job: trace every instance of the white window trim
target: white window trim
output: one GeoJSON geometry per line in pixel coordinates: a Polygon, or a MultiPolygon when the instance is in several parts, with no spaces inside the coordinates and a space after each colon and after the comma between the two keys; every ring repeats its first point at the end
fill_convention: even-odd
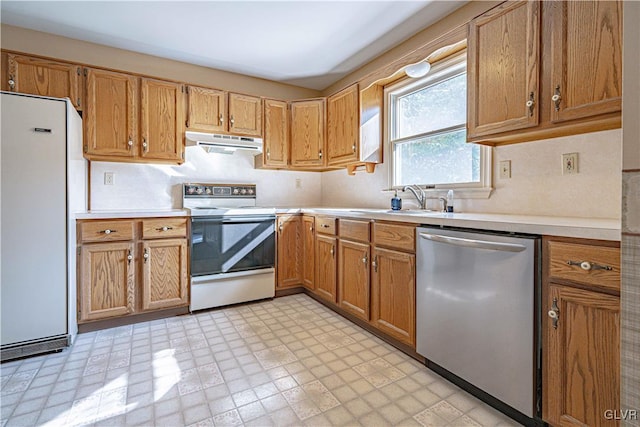
{"type": "MultiPolygon", "coordinates": [[[[466,69],[466,50],[461,54],[439,62],[433,65],[428,75],[419,79],[405,79],[397,83],[384,88],[384,143],[387,148],[390,161],[388,172],[388,188],[392,190],[401,190],[402,186],[394,186],[395,166],[395,158],[394,154],[395,144],[409,138],[397,139],[393,144],[391,135],[395,133],[395,124],[392,120],[390,112],[393,98],[407,94],[424,85],[425,81],[444,76],[454,75],[462,69],[466,69]],[[456,69],[451,70],[452,66],[456,69]]],[[[488,199],[493,191],[492,182],[492,147],[480,145],[480,181],[476,183],[438,184],[433,186],[421,185],[429,198],[445,197],[449,189],[455,190],[455,197],[465,199],[488,199]]],[[[421,135],[409,137],[413,139],[421,135]]]]}

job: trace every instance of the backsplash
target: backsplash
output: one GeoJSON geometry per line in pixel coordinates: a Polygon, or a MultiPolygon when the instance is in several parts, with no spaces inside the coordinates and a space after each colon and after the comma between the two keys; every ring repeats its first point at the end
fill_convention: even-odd
{"type": "Polygon", "coordinates": [[[253,169],[253,157],[250,153],[238,152],[232,155],[218,154],[209,154],[199,147],[186,147],[185,163],[179,166],[127,163],[91,162],[91,193],[90,204],[92,210],[162,209],[182,208],[181,184],[185,182],[236,183],[257,183],[257,206],[298,206],[302,207],[319,206],[321,199],[321,174],[310,172],[278,171],[253,169]],[[104,172],[114,172],[114,185],[104,185],[104,172]],[[295,187],[299,179],[300,188],[295,187]]]}
{"type": "MultiPolygon", "coordinates": [[[[489,199],[458,199],[453,203],[457,212],[486,212],[515,214],[619,219],[621,214],[621,193],[622,133],[620,129],[611,130],[498,147],[493,149],[493,191],[489,199]],[[578,174],[563,176],[561,166],[562,153],[578,153],[578,174]],[[498,163],[502,160],[511,160],[511,179],[499,179],[498,163]]],[[[382,165],[378,165],[374,174],[359,172],[353,177],[347,176],[345,171],[333,171],[322,174],[322,206],[383,208],[388,207],[393,193],[380,191],[388,187],[389,161],[382,165]]],[[[415,200],[410,195],[399,193],[404,199],[403,204],[407,207],[416,207],[415,200]]],[[[438,200],[429,200],[429,208],[437,209],[438,200]]],[[[384,159],[390,159],[390,154],[386,150],[384,159]]]]}

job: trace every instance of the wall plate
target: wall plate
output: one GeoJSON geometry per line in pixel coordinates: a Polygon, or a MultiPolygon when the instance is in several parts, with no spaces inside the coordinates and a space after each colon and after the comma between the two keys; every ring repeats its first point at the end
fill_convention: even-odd
{"type": "Polygon", "coordinates": [[[503,179],[507,179],[511,178],[511,161],[509,160],[504,160],[499,162],[500,174],[500,178],[503,179]]]}
{"type": "Polygon", "coordinates": [[[578,153],[567,153],[562,155],[562,175],[573,174],[578,174],[578,153]]]}

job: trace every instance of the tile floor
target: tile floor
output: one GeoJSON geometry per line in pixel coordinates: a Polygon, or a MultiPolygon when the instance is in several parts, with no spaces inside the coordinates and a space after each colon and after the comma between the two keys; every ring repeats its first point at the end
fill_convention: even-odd
{"type": "Polygon", "coordinates": [[[488,426],[519,425],[440,377],[409,357],[303,294],[278,299],[82,334],[71,349],[58,353],[1,364],[1,426],[104,426],[233,426],[237,425],[258,426],[314,425],[323,426],[361,425],[366,426],[488,426]]]}

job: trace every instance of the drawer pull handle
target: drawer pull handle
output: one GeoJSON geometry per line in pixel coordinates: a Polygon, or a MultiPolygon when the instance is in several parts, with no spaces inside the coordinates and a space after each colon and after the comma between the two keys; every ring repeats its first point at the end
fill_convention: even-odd
{"type": "Polygon", "coordinates": [[[106,229],[101,231],[98,233],[102,233],[108,235],[112,233],[116,233],[118,231],[116,230],[106,229]]]}
{"type": "Polygon", "coordinates": [[[321,224],[321,227],[324,228],[328,228],[331,227],[327,224],[321,224]]]}
{"type": "Polygon", "coordinates": [[[548,311],[548,315],[552,320],[552,324],[554,329],[557,329],[559,317],[559,308],[557,305],[557,298],[554,298],[553,301],[551,309],[548,311]]]}
{"type": "Polygon", "coordinates": [[[173,227],[168,226],[164,226],[162,227],[156,228],[157,231],[161,231],[165,232],[169,230],[173,230],[173,227]]]}
{"type": "Polygon", "coordinates": [[[133,258],[133,254],[132,256],[131,250],[128,251],[127,259],[128,265],[129,263],[130,265],[133,258]]]}
{"type": "Polygon", "coordinates": [[[144,251],[143,257],[144,259],[145,264],[148,261],[149,257],[150,256],[147,248],[145,248],[144,251]]]}
{"type": "Polygon", "coordinates": [[[610,271],[614,269],[611,266],[601,265],[587,261],[573,261],[569,260],[571,261],[567,261],[567,264],[571,266],[580,266],[580,268],[586,271],[597,270],[603,270],[610,271]]]}

